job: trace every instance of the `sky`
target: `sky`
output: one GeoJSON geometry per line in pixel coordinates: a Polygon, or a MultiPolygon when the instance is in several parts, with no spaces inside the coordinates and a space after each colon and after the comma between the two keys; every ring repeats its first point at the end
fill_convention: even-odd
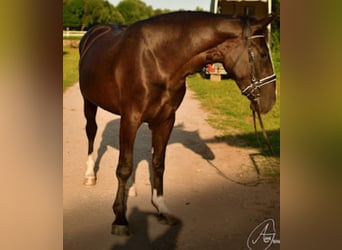
{"type": "MultiPolygon", "coordinates": [[[[195,10],[197,6],[200,7],[205,10],[209,11],[210,7],[211,0],[140,0],[146,3],[146,5],[150,5],[155,9],[159,8],[161,9],[180,10],[178,9],[191,10],[195,10]]],[[[109,0],[109,2],[116,6],[121,0],[109,0]]]]}

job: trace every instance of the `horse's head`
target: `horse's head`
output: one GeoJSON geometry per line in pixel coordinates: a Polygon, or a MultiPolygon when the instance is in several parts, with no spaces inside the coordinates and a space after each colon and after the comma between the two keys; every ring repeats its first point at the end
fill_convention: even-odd
{"type": "Polygon", "coordinates": [[[237,83],[243,95],[247,96],[251,101],[251,110],[257,111],[258,108],[261,113],[266,113],[271,110],[276,100],[276,77],[274,71],[270,51],[266,39],[267,26],[273,19],[272,15],[262,20],[254,21],[248,19],[244,21],[244,25],[242,37],[236,40],[238,45],[224,61],[224,65],[233,78],[237,83]]]}

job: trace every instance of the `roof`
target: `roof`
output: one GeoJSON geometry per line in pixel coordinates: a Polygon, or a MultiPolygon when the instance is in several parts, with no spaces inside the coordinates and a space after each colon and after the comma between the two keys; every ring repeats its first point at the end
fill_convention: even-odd
{"type": "Polygon", "coordinates": [[[214,13],[218,13],[234,15],[244,15],[246,11],[245,9],[246,7],[247,6],[252,8],[252,15],[256,17],[263,17],[267,15],[269,13],[271,13],[271,0],[211,0],[211,4],[210,11],[214,13]]]}

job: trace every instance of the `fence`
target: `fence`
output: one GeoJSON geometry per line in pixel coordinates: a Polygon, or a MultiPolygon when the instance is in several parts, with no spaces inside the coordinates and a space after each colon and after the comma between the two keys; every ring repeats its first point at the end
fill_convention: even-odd
{"type": "Polygon", "coordinates": [[[87,32],[85,31],[75,31],[65,30],[67,31],[63,31],[63,38],[66,37],[81,37],[87,32]]]}

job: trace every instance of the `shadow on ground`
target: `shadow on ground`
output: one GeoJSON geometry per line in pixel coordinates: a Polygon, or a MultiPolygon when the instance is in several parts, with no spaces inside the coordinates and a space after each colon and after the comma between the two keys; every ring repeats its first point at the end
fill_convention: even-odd
{"type": "MultiPolygon", "coordinates": [[[[176,245],[178,236],[182,228],[182,222],[179,220],[177,224],[172,226],[164,225],[168,229],[155,239],[150,239],[148,235],[149,230],[148,225],[149,227],[148,219],[153,216],[153,219],[157,219],[156,213],[143,212],[136,207],[134,207],[128,219],[132,225],[140,225],[138,230],[131,229],[130,235],[127,240],[124,244],[116,243],[112,245],[111,250],[136,249],[142,249],[140,250],[149,249],[160,249],[171,250],[176,249],[176,245]]],[[[112,237],[118,237],[117,235],[112,237]]]]}
{"type": "MultiPolygon", "coordinates": [[[[262,173],[260,165],[264,166],[268,164],[272,168],[265,174],[272,176],[279,176],[280,137],[280,130],[275,130],[267,131],[268,136],[274,151],[274,155],[271,155],[267,147],[261,132],[258,132],[258,134],[252,133],[232,135],[226,135],[205,140],[201,138],[197,130],[193,131],[188,131],[184,130],[184,126],[182,124],[174,126],[168,145],[179,143],[188,149],[199,155],[220,173],[220,171],[211,161],[215,159],[215,156],[211,149],[208,147],[207,143],[221,143],[223,142],[233,147],[250,148],[255,148],[261,151],[258,153],[250,154],[249,156],[253,164],[258,175],[262,173]]],[[[151,151],[151,134],[147,124],[143,124],[139,129],[135,142],[134,151],[134,161],[133,174],[130,181],[130,185],[135,182],[135,175],[137,166],[141,161],[145,160],[149,163],[150,181],[152,180],[151,151]]],[[[109,146],[119,150],[119,141],[120,119],[116,119],[107,123],[107,124],[102,135],[100,146],[97,153],[97,157],[95,165],[95,173],[99,172],[101,160],[109,146]]]]}
{"type": "Polygon", "coordinates": [[[270,156],[280,158],[280,128],[275,130],[270,130],[266,131],[267,134],[274,152],[274,155],[271,155],[269,150],[267,149],[267,145],[263,137],[262,132],[257,132],[257,134],[253,133],[238,134],[232,135],[226,135],[207,140],[205,142],[215,143],[218,142],[224,142],[231,146],[249,148],[254,148],[259,149],[264,156],[270,156]]]}
{"type": "MultiPolygon", "coordinates": [[[[207,145],[204,140],[200,138],[198,131],[188,131],[184,130],[184,126],[182,124],[180,125],[174,126],[168,145],[176,143],[180,143],[185,147],[191,150],[195,153],[199,155],[204,159],[209,160],[213,160],[215,157],[212,151],[207,145]]],[[[119,141],[120,119],[116,119],[109,122],[106,126],[102,135],[102,139],[97,154],[97,158],[95,164],[95,174],[99,171],[100,167],[100,163],[103,156],[107,152],[108,147],[112,147],[119,150],[119,141]]],[[[151,164],[151,134],[147,124],[143,124],[139,129],[137,136],[135,140],[134,151],[134,166],[133,172],[134,174],[137,166],[141,161],[146,160],[151,164]]],[[[135,181],[135,176],[132,176],[132,180],[135,181]]],[[[151,166],[149,166],[150,174],[151,172],[151,166]]]]}

